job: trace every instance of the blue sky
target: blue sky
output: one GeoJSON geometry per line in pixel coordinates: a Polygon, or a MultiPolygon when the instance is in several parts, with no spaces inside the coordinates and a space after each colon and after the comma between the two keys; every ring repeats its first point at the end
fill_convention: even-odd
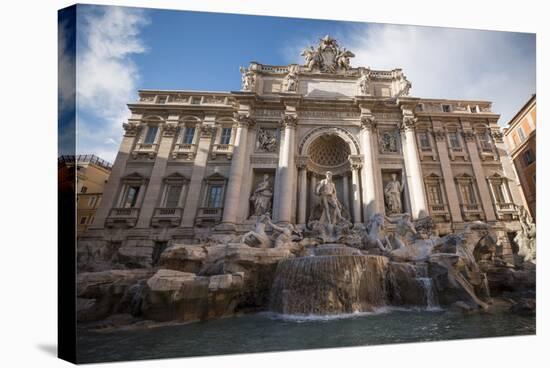
{"type": "MultiPolygon", "coordinates": [[[[76,90],[77,104],[77,153],[93,153],[113,162],[122,136],[122,123],[128,116],[126,103],[136,101],[137,89],[184,89],[225,91],[238,90],[240,86],[239,66],[254,60],[265,64],[282,65],[301,61],[300,51],[326,34],[336,37],[340,44],[356,54],[351,66],[368,66],[374,69],[402,68],[412,84],[411,96],[434,98],[483,99],[494,101],[493,110],[501,114],[501,125],[505,124],[535,91],[535,36],[530,34],[333,21],[316,20],[115,7],[79,5],[77,24],[76,90]]],[[[60,63],[72,61],[60,54],[60,63]]]]}

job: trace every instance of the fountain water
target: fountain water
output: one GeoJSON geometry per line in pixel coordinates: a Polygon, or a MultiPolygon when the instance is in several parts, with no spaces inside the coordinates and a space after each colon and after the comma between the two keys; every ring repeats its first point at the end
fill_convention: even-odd
{"type": "Polygon", "coordinates": [[[436,298],[434,292],[432,284],[432,279],[429,277],[416,277],[417,281],[419,281],[422,286],[424,290],[424,294],[426,303],[426,309],[429,310],[438,310],[439,306],[436,298]]]}
{"type": "Polygon", "coordinates": [[[310,256],[286,259],[279,262],[271,292],[270,303],[271,310],[282,314],[315,315],[328,315],[370,311],[375,307],[386,305],[386,279],[388,259],[382,256],[364,255],[356,249],[348,247],[342,244],[324,244],[314,249],[310,256]]]}

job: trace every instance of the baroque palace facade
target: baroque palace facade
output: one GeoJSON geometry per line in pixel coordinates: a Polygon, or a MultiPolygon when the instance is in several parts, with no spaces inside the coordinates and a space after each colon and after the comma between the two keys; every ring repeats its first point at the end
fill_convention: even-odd
{"type": "MultiPolygon", "coordinates": [[[[481,220],[494,226],[505,255],[510,253],[509,240],[519,228],[517,205],[521,200],[512,166],[497,122],[499,115],[491,111],[491,102],[418,98],[409,95],[410,84],[401,69],[381,70],[350,66],[351,53],[327,35],[317,46],[304,49],[305,65],[270,66],[254,62],[242,69],[242,90],[232,92],[140,90],[139,101],[128,105],[132,115],[124,125],[125,133],[99,208],[88,231],[80,236],[79,248],[115,247],[120,254],[145,261],[157,258],[160,251],[172,242],[192,243],[201,241],[213,234],[241,234],[254,228],[257,216],[266,211],[270,213],[274,223],[290,223],[301,229],[306,226],[318,199],[315,188],[330,170],[344,211],[353,224],[364,224],[377,212],[392,218],[410,212],[414,221],[431,215],[440,234],[462,229],[467,222],[481,220]]],[[[385,228],[391,231],[391,221],[385,228]]]]}

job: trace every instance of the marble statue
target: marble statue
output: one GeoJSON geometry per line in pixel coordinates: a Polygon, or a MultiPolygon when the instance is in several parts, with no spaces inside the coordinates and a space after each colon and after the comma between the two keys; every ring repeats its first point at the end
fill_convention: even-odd
{"type": "Polygon", "coordinates": [[[277,141],[276,136],[274,130],[259,129],[258,134],[258,151],[272,153],[276,151],[277,145],[277,141]]]}
{"type": "Polygon", "coordinates": [[[383,230],[384,224],[384,216],[380,213],[375,213],[367,226],[368,232],[364,239],[364,245],[367,249],[371,248],[376,247],[384,254],[388,253],[392,249],[389,240],[385,237],[386,246],[381,238],[380,232],[383,230]]]}
{"type": "Polygon", "coordinates": [[[393,249],[399,249],[407,247],[410,243],[407,238],[409,234],[416,235],[417,233],[414,225],[411,220],[411,215],[408,213],[404,213],[397,219],[393,219],[386,217],[387,221],[396,225],[395,232],[391,238],[393,245],[393,249]]]}
{"type": "Polygon", "coordinates": [[[358,82],[360,92],[363,96],[369,94],[370,74],[370,69],[368,69],[362,71],[361,76],[358,82]]]}
{"type": "Polygon", "coordinates": [[[327,170],[325,179],[322,179],[317,185],[315,192],[320,198],[320,201],[323,207],[323,211],[320,220],[322,223],[335,224],[340,221],[346,221],[341,212],[341,205],[337,198],[336,187],[332,179],[332,172],[328,171],[327,170]]]}
{"type": "Polygon", "coordinates": [[[271,241],[270,237],[266,234],[265,230],[266,224],[270,223],[269,213],[266,213],[259,216],[256,220],[255,229],[243,235],[241,242],[251,247],[262,248],[267,248],[271,247],[271,241]]]}
{"type": "Polygon", "coordinates": [[[253,91],[255,86],[255,76],[253,72],[248,69],[241,66],[240,71],[242,75],[242,90],[245,91],[253,91]]]}
{"type": "Polygon", "coordinates": [[[298,79],[297,72],[294,70],[290,70],[288,74],[285,77],[283,83],[284,91],[289,92],[296,92],[298,87],[298,79]]]}
{"type": "Polygon", "coordinates": [[[319,65],[319,58],[318,54],[315,49],[311,46],[308,48],[303,50],[300,56],[304,56],[305,60],[305,67],[309,70],[313,70],[314,67],[318,67],[319,65]]]}
{"type": "Polygon", "coordinates": [[[522,257],[524,262],[530,262],[535,263],[536,259],[536,227],[531,217],[523,206],[519,206],[519,219],[521,227],[521,230],[517,232],[517,234],[514,239],[519,248],[518,255],[522,257]]]}
{"type": "Polygon", "coordinates": [[[269,218],[267,221],[274,231],[275,232],[273,236],[274,240],[274,248],[279,248],[291,246],[293,242],[298,241],[302,239],[301,233],[291,224],[277,225],[273,223],[269,218]]]}
{"type": "Polygon", "coordinates": [[[271,184],[269,174],[264,174],[262,181],[258,185],[254,191],[250,199],[253,204],[254,208],[254,216],[259,216],[265,214],[269,212],[271,208],[271,201],[273,196],[273,192],[271,184]]]}
{"type": "Polygon", "coordinates": [[[384,194],[386,201],[386,207],[388,214],[402,214],[402,207],[401,194],[405,186],[397,180],[397,174],[392,172],[391,177],[392,179],[386,185],[384,189],[384,194]]]}

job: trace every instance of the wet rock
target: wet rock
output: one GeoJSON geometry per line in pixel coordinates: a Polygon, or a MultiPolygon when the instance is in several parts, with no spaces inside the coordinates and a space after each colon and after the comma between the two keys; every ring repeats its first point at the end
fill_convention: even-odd
{"type": "Polygon", "coordinates": [[[130,310],[127,301],[126,294],[130,287],[142,280],[148,279],[154,272],[152,269],[136,269],[132,270],[112,270],[99,272],[79,273],[77,279],[77,295],[79,302],[77,302],[77,320],[83,322],[103,319],[112,314],[121,313],[126,313],[130,310]]]}
{"type": "Polygon", "coordinates": [[[414,264],[402,262],[390,262],[389,265],[388,275],[390,300],[393,305],[402,305],[421,306],[425,305],[425,291],[423,285],[418,280],[417,271],[414,264]]]}
{"type": "Polygon", "coordinates": [[[142,311],[144,318],[156,321],[167,321],[174,320],[184,322],[212,319],[234,314],[236,307],[239,303],[241,297],[243,285],[243,274],[234,274],[217,275],[209,277],[200,276],[190,273],[161,269],[147,281],[147,286],[142,305],[142,311]]]}
{"type": "Polygon", "coordinates": [[[198,273],[204,264],[207,256],[207,252],[204,245],[188,245],[178,244],[170,247],[165,250],[160,257],[159,266],[161,267],[185,272],[198,273]]]}
{"type": "Polygon", "coordinates": [[[501,265],[499,266],[488,266],[484,268],[487,275],[488,283],[492,294],[499,295],[505,292],[516,292],[527,291],[536,289],[536,269],[515,269],[511,267],[501,265]]]}

